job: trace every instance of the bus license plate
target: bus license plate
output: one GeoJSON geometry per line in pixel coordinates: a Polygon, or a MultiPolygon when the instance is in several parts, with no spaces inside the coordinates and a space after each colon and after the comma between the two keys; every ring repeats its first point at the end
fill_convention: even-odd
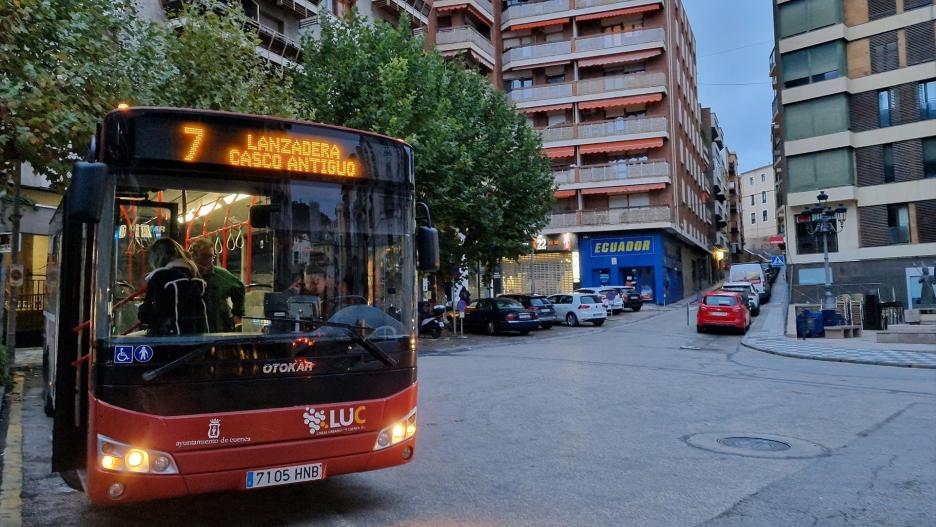
{"type": "Polygon", "coordinates": [[[263,470],[249,471],[246,474],[246,488],[250,489],[287,484],[310,481],[319,480],[324,478],[324,466],[320,463],[276,468],[263,470]]]}

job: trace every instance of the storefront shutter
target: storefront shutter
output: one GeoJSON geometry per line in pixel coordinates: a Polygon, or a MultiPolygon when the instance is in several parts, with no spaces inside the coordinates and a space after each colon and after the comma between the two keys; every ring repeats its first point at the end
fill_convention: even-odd
{"type": "Polygon", "coordinates": [[[874,205],[876,206],[859,207],[858,211],[860,242],[862,247],[877,247],[890,245],[890,236],[888,226],[888,216],[887,205],[874,205]]]}

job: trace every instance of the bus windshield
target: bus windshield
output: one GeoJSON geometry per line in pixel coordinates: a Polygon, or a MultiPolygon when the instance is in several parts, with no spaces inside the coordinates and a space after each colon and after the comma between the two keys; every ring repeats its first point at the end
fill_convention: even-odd
{"type": "Polygon", "coordinates": [[[205,335],[214,340],[243,335],[313,334],[316,340],[347,337],[347,332],[333,329],[346,326],[360,328],[366,338],[380,340],[408,338],[412,333],[413,307],[406,292],[414,290],[414,276],[407,264],[413,253],[412,194],[397,191],[393,186],[347,179],[339,182],[278,179],[236,181],[162,174],[131,174],[119,178],[111,209],[103,215],[113,221],[109,290],[102,295],[108,315],[107,334],[99,327],[99,336],[116,343],[140,339],[155,342],[205,335]],[[166,239],[175,240],[183,255],[173,253],[175,245],[166,239]]]}

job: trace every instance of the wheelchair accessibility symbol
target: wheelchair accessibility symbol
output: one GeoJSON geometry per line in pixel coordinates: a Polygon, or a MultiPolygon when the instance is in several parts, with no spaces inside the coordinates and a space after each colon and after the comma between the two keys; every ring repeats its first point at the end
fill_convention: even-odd
{"type": "Polygon", "coordinates": [[[114,364],[129,364],[133,362],[133,350],[132,346],[115,346],[114,353],[114,364]]]}
{"type": "Polygon", "coordinates": [[[143,363],[148,362],[152,359],[153,355],[153,351],[151,347],[146,345],[142,345],[136,347],[133,352],[133,357],[137,363],[138,362],[143,363]]]}

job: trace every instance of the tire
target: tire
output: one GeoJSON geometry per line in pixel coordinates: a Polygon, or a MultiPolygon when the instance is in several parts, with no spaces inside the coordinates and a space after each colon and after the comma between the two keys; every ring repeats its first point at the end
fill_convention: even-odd
{"type": "Polygon", "coordinates": [[[439,327],[432,328],[431,335],[433,339],[437,339],[441,337],[442,331],[439,327]]]}
{"type": "Polygon", "coordinates": [[[697,333],[701,334],[705,332],[705,330],[704,326],[698,325],[696,327],[697,333]]]}
{"type": "Polygon", "coordinates": [[[519,335],[522,336],[528,336],[530,332],[530,330],[521,330],[523,331],[519,331],[519,335]]]}
{"type": "Polygon", "coordinates": [[[612,310],[612,314],[614,315],[618,315],[623,312],[623,309],[619,309],[617,310],[612,310]]]}
{"type": "Polygon", "coordinates": [[[579,324],[577,317],[574,313],[568,313],[566,317],[566,323],[571,327],[577,327],[579,324]]]}
{"type": "Polygon", "coordinates": [[[485,333],[490,336],[492,336],[496,334],[496,324],[492,321],[490,321],[486,323],[485,328],[485,333]]]}
{"type": "Polygon", "coordinates": [[[552,328],[552,324],[551,323],[547,323],[545,324],[541,324],[541,326],[540,326],[542,330],[549,330],[552,328]]]}
{"type": "Polygon", "coordinates": [[[753,313],[752,312],[753,316],[759,316],[760,312],[760,308],[757,308],[753,313]]]}
{"type": "Polygon", "coordinates": [[[605,321],[605,319],[597,319],[599,320],[594,320],[593,323],[595,327],[599,327],[603,325],[605,321]]]}
{"type": "Polygon", "coordinates": [[[633,312],[638,312],[641,310],[642,306],[643,305],[637,305],[632,308],[633,310],[633,312]]]}

